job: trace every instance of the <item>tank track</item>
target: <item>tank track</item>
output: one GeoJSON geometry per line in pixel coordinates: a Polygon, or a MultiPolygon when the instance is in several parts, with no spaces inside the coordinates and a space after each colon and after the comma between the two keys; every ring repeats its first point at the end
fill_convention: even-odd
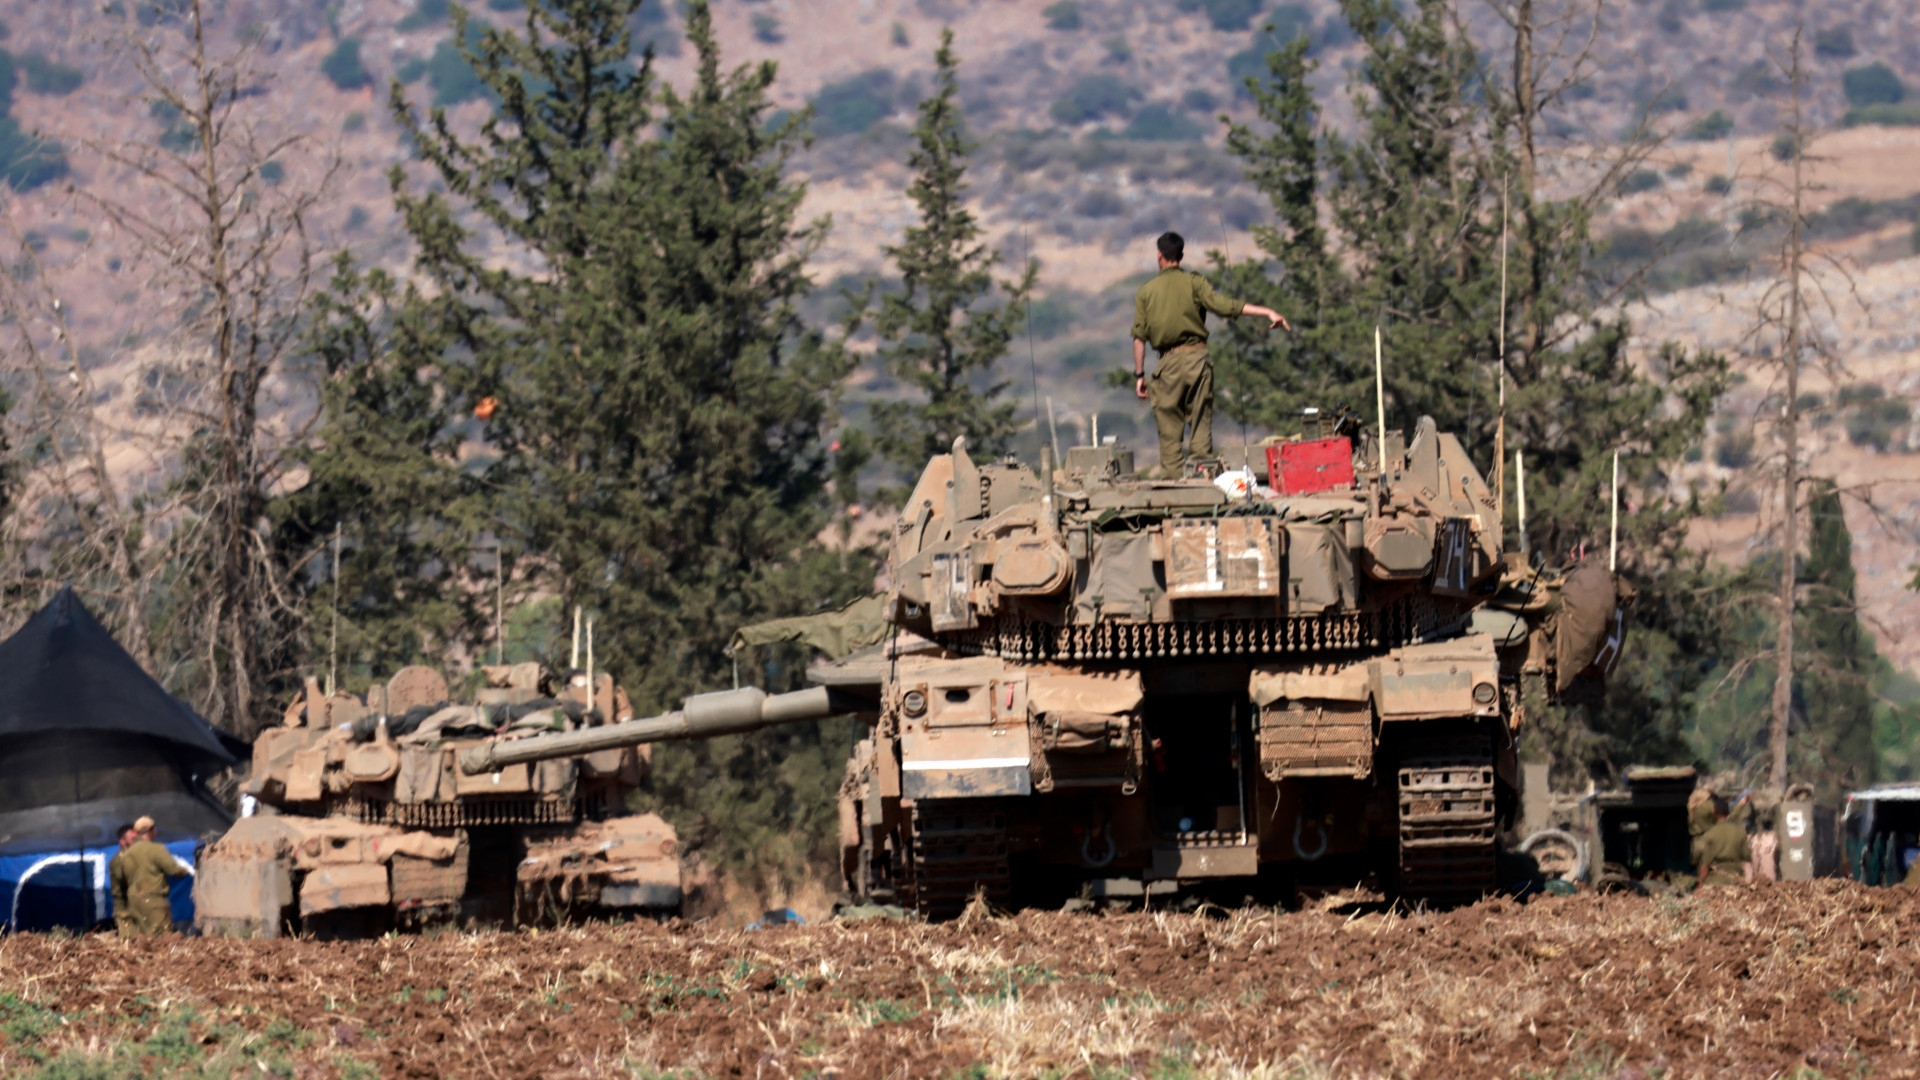
{"type": "Polygon", "coordinates": [[[1020,661],[1130,660],[1190,657],[1265,655],[1393,648],[1439,636],[1453,629],[1467,616],[1464,607],[1422,596],[1399,599],[1378,610],[1276,618],[1231,618],[1197,621],[1056,626],[1015,616],[1003,617],[976,630],[940,632],[932,636],[944,646],[964,655],[985,655],[1020,661]]]}
{"type": "Polygon", "coordinates": [[[1399,892],[1407,898],[1449,902],[1470,901],[1495,889],[1496,818],[1493,757],[1488,737],[1483,733],[1412,741],[1402,749],[1398,774],[1399,892]]]}
{"type": "Polygon", "coordinates": [[[976,892],[983,892],[988,902],[1005,907],[1011,900],[1011,875],[1008,861],[1007,816],[1003,811],[962,802],[922,801],[912,808],[908,824],[911,843],[910,906],[928,920],[948,919],[960,914],[976,892]]]}

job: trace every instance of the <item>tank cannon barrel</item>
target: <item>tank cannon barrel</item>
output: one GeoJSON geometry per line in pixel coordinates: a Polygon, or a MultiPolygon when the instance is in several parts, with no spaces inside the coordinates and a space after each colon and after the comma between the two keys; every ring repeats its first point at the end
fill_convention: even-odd
{"type": "Polygon", "coordinates": [[[660,741],[709,738],[783,724],[807,722],[872,707],[826,686],[772,695],[751,687],[691,696],[681,708],[661,715],[563,733],[509,741],[492,741],[467,749],[459,758],[460,769],[470,776],[494,772],[505,766],[637,746],[660,741]]]}

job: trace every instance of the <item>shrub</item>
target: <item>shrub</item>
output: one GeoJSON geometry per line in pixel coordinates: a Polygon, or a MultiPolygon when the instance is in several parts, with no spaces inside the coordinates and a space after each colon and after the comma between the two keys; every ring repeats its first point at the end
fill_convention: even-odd
{"type": "Polygon", "coordinates": [[[1218,103],[1213,94],[1203,89],[1195,88],[1187,91],[1182,97],[1182,106],[1195,112],[1208,113],[1213,111],[1218,103]]]}
{"type": "Polygon", "coordinates": [[[1659,172],[1645,168],[1632,171],[1620,182],[1620,191],[1624,196],[1642,193],[1660,188],[1664,184],[1659,172]]]}
{"type": "Polygon", "coordinates": [[[260,178],[269,185],[276,185],[285,179],[285,168],[281,163],[275,160],[270,160],[261,164],[257,171],[260,178]]]}
{"type": "Polygon", "coordinates": [[[410,84],[416,82],[425,77],[428,69],[428,62],[426,58],[420,57],[410,57],[399,65],[395,71],[395,78],[404,84],[410,84]]]}
{"type": "Polygon", "coordinates": [[[489,91],[455,43],[451,40],[439,42],[426,65],[425,74],[432,91],[432,105],[437,106],[452,106],[487,95],[489,91]]]}
{"type": "Polygon", "coordinates": [[[1845,26],[1827,28],[1817,31],[1814,37],[1814,51],[1817,56],[1834,59],[1845,59],[1854,56],[1857,51],[1850,28],[1845,26]]]}
{"type": "Polygon", "coordinates": [[[1068,31],[1080,29],[1082,25],[1081,15],[1076,0],[1061,0],[1042,9],[1041,13],[1047,23],[1048,28],[1057,31],[1068,31]]]}
{"type": "Polygon", "coordinates": [[[816,113],[815,128],[820,134],[828,136],[862,133],[892,113],[894,108],[894,76],[886,69],[875,69],[823,87],[813,102],[816,113]]]}
{"type": "Polygon", "coordinates": [[[1805,148],[1792,132],[1780,132],[1773,140],[1770,146],[1770,152],[1774,159],[1783,163],[1792,161],[1802,153],[1805,148]]]}
{"type": "Polygon", "coordinates": [[[1856,108],[1897,104],[1905,98],[1905,88],[1898,76],[1883,61],[1847,70],[1843,75],[1843,87],[1849,103],[1856,108]]]}
{"type": "Polygon", "coordinates": [[[1108,61],[1123,64],[1131,60],[1134,54],[1132,47],[1123,36],[1116,36],[1107,39],[1102,43],[1107,53],[1108,61]]]}
{"type": "MultiPolygon", "coordinates": [[[[1245,85],[1248,78],[1261,79],[1268,74],[1267,57],[1299,38],[1311,36],[1311,13],[1300,3],[1287,3],[1275,8],[1254,38],[1252,46],[1229,57],[1227,66],[1230,79],[1238,97],[1250,96],[1245,85]]],[[[1336,16],[1328,19],[1320,31],[1318,45],[1337,45],[1355,36],[1343,18],[1336,16]]]]}
{"type": "Polygon", "coordinates": [[[1126,138],[1153,141],[1190,141],[1202,138],[1205,129],[1189,117],[1165,104],[1153,103],[1140,109],[1122,132],[1126,138]]]}
{"type": "Polygon", "coordinates": [[[1723,196],[1732,192],[1733,182],[1731,178],[1723,174],[1715,174],[1706,181],[1704,188],[1709,194],[1723,196]]]}
{"type": "Polygon", "coordinates": [[[70,169],[60,143],[22,130],[17,119],[8,115],[0,117],[0,178],[16,191],[24,192],[65,176],[70,169]]]}
{"type": "Polygon", "coordinates": [[[765,43],[776,44],[784,40],[778,17],[763,12],[754,14],[750,20],[755,39],[765,43]]]}
{"type": "Polygon", "coordinates": [[[1044,341],[1057,337],[1071,329],[1075,319],[1076,311],[1070,299],[1060,294],[1052,294],[1032,303],[1028,311],[1029,324],[1036,339],[1044,341]]]}
{"type": "Polygon", "coordinates": [[[1130,83],[1112,75],[1098,74],[1083,77],[1077,81],[1067,96],[1055,102],[1050,110],[1053,119],[1064,125],[1072,126],[1127,112],[1140,93],[1130,83]]]}
{"type": "Polygon", "coordinates": [[[1721,13],[1742,10],[1746,5],[1746,0],[1702,0],[1701,8],[1704,12],[1713,13],[1721,13]]]}
{"type": "Polygon", "coordinates": [[[362,62],[360,39],[349,37],[338,41],[334,48],[322,61],[321,70],[336,87],[342,90],[353,90],[369,85],[372,81],[362,62]]]}
{"type": "Polygon", "coordinates": [[[398,30],[407,31],[444,25],[449,20],[449,0],[417,0],[414,10],[402,18],[396,25],[398,30]]]}
{"type": "Polygon", "coordinates": [[[80,68],[48,60],[36,54],[18,57],[18,66],[25,76],[26,88],[33,93],[52,96],[64,96],[77,90],[85,82],[85,74],[80,68]]]}
{"type": "Polygon", "coordinates": [[[1075,205],[1074,209],[1077,214],[1084,217],[1096,218],[1118,217],[1126,212],[1126,203],[1116,192],[1106,188],[1096,188],[1084,195],[1075,205]]]}
{"type": "Polygon", "coordinates": [[[903,23],[896,21],[892,24],[891,33],[891,41],[894,46],[904,48],[911,44],[905,27],[903,23]]]}
{"type": "Polygon", "coordinates": [[[1912,421],[1911,411],[1905,403],[1896,399],[1883,398],[1861,404],[1847,415],[1845,427],[1849,441],[1858,446],[1869,446],[1882,453],[1897,444],[1904,449],[1906,430],[1912,421]]]}
{"type": "Polygon", "coordinates": [[[1721,467],[1732,470],[1742,469],[1752,463],[1756,440],[1750,432],[1732,432],[1722,437],[1715,449],[1715,460],[1721,467]]]}
{"type": "Polygon", "coordinates": [[[1909,127],[1920,126],[1920,101],[1904,101],[1899,103],[1874,105],[1861,108],[1850,109],[1842,118],[1842,126],[1853,127],[1868,125],[1899,126],[1909,127]]]}
{"type": "Polygon", "coordinates": [[[1732,133],[1735,126],[1733,120],[1722,110],[1716,109],[1711,113],[1694,121],[1686,131],[1685,138],[1692,141],[1712,141],[1724,138],[1732,133]]]}
{"type": "Polygon", "coordinates": [[[364,129],[366,125],[366,118],[364,113],[357,111],[352,111],[342,121],[341,129],[342,133],[355,133],[364,129]]]}
{"type": "Polygon", "coordinates": [[[1244,30],[1258,11],[1260,0],[1179,0],[1179,9],[1183,11],[1198,11],[1203,12],[1215,29],[1225,31],[1244,30]]]}

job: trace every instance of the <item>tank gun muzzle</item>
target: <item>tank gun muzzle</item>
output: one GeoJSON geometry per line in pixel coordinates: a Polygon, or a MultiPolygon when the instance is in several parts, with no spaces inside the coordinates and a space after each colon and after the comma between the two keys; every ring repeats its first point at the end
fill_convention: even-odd
{"type": "Polygon", "coordinates": [[[709,738],[784,724],[811,721],[872,708],[871,704],[825,686],[772,695],[750,687],[697,695],[687,698],[680,709],[657,716],[568,732],[517,740],[493,741],[469,748],[459,756],[460,769],[468,775],[488,774],[508,765],[573,756],[664,741],[709,738]]]}

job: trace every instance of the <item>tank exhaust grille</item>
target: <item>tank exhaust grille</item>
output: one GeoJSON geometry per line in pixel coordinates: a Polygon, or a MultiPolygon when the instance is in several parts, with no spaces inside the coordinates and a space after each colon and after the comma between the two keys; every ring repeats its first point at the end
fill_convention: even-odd
{"type": "Polygon", "coordinates": [[[980,629],[934,634],[942,644],[960,653],[1026,661],[1080,661],[1253,656],[1399,647],[1435,637],[1454,628],[1465,617],[1462,609],[1450,604],[1443,606],[1424,595],[1400,599],[1378,610],[1309,616],[1147,623],[1105,623],[1089,626],[1064,626],[1004,618],[980,629]]]}
{"type": "Polygon", "coordinates": [[[599,799],[554,800],[529,797],[511,798],[468,799],[455,802],[404,804],[378,800],[344,799],[329,803],[327,816],[344,817],[365,823],[391,825],[405,828],[444,829],[500,825],[546,825],[571,824],[582,819],[603,816],[599,799]]]}

